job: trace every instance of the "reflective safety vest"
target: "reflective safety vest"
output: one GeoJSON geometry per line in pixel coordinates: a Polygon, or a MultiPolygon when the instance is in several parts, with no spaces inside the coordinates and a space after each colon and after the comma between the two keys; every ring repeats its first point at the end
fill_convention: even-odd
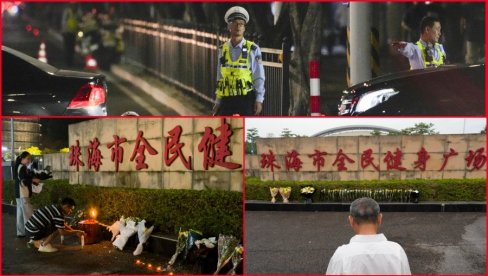
{"type": "Polygon", "coordinates": [[[251,50],[255,50],[257,48],[252,41],[245,41],[239,58],[233,62],[230,56],[230,50],[228,42],[220,46],[222,55],[220,59],[221,67],[220,69],[222,77],[217,84],[217,91],[216,93],[218,98],[232,96],[244,96],[253,90],[253,83],[252,72],[250,68],[250,54],[251,50]]]}
{"type": "Polygon", "coordinates": [[[434,48],[437,53],[437,55],[438,59],[436,61],[434,57],[433,56],[431,61],[427,61],[427,57],[426,48],[421,41],[419,41],[415,44],[419,47],[421,53],[422,59],[424,63],[425,67],[436,67],[441,65],[444,64],[445,59],[445,55],[442,49],[442,45],[438,43],[434,43],[434,48]]]}
{"type": "Polygon", "coordinates": [[[78,30],[78,21],[76,16],[74,12],[70,9],[69,11],[68,9],[68,15],[66,25],[66,29],[65,31],[74,33],[75,32],[78,30]]]}

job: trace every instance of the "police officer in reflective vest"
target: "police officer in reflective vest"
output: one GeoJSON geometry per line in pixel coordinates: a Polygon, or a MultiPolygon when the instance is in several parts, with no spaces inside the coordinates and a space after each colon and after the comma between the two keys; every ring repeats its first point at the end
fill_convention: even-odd
{"type": "Polygon", "coordinates": [[[391,45],[400,51],[399,52],[409,59],[410,69],[421,69],[429,67],[436,67],[446,63],[446,54],[443,45],[438,42],[441,35],[441,25],[439,20],[433,17],[427,16],[422,19],[420,26],[421,33],[420,38],[416,43],[399,42],[395,42],[391,45]]]}
{"type": "Polygon", "coordinates": [[[213,115],[226,116],[237,114],[244,116],[260,115],[262,108],[262,104],[264,100],[265,89],[264,87],[265,77],[260,48],[254,43],[245,39],[244,38],[245,27],[249,20],[249,14],[243,7],[236,6],[229,9],[224,16],[229,28],[231,39],[219,47],[218,56],[216,98],[216,104],[213,109],[213,115]]]}

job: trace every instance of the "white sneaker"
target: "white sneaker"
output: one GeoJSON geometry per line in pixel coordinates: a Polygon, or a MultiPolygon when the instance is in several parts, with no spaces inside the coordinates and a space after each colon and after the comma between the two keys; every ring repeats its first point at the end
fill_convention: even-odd
{"type": "Polygon", "coordinates": [[[58,251],[58,249],[51,246],[51,244],[41,245],[43,244],[41,244],[38,251],[41,252],[50,253],[58,251]]]}

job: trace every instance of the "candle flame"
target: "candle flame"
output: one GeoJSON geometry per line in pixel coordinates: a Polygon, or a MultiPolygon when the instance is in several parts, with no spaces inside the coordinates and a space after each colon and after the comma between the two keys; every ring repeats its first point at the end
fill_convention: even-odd
{"type": "Polygon", "coordinates": [[[91,218],[96,219],[97,213],[95,209],[93,207],[90,211],[90,214],[91,218]]]}

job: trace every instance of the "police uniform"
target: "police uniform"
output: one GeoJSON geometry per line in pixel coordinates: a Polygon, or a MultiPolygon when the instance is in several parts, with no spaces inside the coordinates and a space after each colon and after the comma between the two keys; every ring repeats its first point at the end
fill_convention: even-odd
{"type": "MultiPolygon", "coordinates": [[[[226,116],[236,114],[244,116],[249,116],[254,115],[254,110],[255,102],[263,102],[265,92],[264,83],[265,79],[264,68],[261,61],[262,55],[259,47],[254,43],[243,38],[237,45],[233,46],[230,40],[220,46],[218,50],[217,82],[216,93],[216,101],[219,106],[216,115],[226,116]]],[[[228,23],[236,18],[243,19],[247,22],[249,17],[247,13],[243,8],[237,7],[232,7],[226,14],[225,18],[228,23]]]]}
{"type": "Polygon", "coordinates": [[[438,43],[433,44],[420,40],[415,43],[408,43],[404,48],[399,50],[403,55],[409,59],[410,69],[421,69],[431,67],[436,67],[441,65],[445,63],[446,59],[446,54],[444,50],[443,45],[438,43]]]}

